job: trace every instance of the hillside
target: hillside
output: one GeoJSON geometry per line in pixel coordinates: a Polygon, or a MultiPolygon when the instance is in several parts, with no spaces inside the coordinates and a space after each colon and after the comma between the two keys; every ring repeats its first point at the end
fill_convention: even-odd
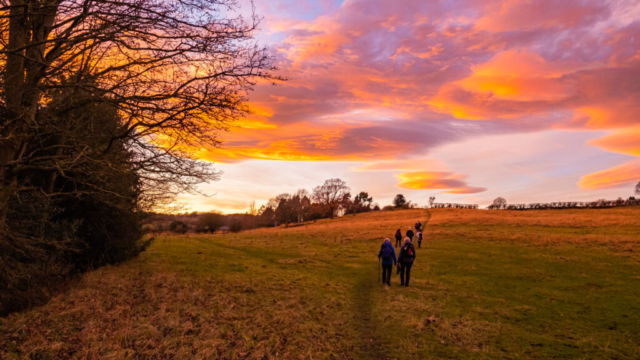
{"type": "Polygon", "coordinates": [[[378,284],[378,250],[383,238],[428,217],[425,209],[361,214],[292,228],[261,229],[235,234],[211,235],[159,236],[146,252],[126,263],[89,272],[62,295],[55,297],[47,305],[0,320],[0,358],[39,358],[266,359],[301,359],[552,358],[638,358],[640,351],[640,207],[597,210],[500,211],[464,210],[433,210],[422,247],[418,251],[410,288],[401,288],[395,273],[389,289],[378,284]]]}

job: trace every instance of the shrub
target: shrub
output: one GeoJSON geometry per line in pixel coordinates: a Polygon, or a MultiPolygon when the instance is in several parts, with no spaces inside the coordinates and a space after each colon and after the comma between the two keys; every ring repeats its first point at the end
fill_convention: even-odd
{"type": "Polygon", "coordinates": [[[233,219],[230,224],[229,228],[229,232],[230,231],[234,233],[240,232],[242,228],[242,224],[240,220],[236,219],[233,219]]]}
{"type": "Polygon", "coordinates": [[[155,232],[156,228],[157,227],[153,224],[148,223],[141,225],[140,231],[144,234],[152,233],[155,232]]]}
{"type": "Polygon", "coordinates": [[[7,227],[0,228],[0,253],[2,257],[0,264],[0,316],[46,302],[52,295],[65,285],[65,280],[72,276],[88,269],[127,260],[143,250],[146,245],[141,243],[137,214],[112,205],[91,196],[56,201],[36,191],[21,193],[20,198],[12,199],[11,210],[7,215],[7,227]]]}
{"type": "Polygon", "coordinates": [[[213,233],[220,227],[224,224],[224,218],[222,214],[215,212],[207,213],[199,216],[196,227],[196,232],[206,232],[213,233]]]}
{"type": "Polygon", "coordinates": [[[187,225],[184,222],[175,220],[169,225],[169,230],[175,233],[182,234],[186,233],[188,229],[187,225]]]}

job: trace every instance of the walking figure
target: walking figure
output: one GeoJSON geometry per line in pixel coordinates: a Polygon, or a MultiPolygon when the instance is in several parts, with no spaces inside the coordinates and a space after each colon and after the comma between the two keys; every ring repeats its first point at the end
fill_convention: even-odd
{"type": "Polygon", "coordinates": [[[421,222],[419,221],[417,221],[414,226],[415,226],[416,231],[419,232],[421,231],[421,222]]]}
{"type": "Polygon", "coordinates": [[[409,286],[411,268],[414,262],[416,255],[415,249],[409,238],[406,238],[404,244],[401,249],[398,257],[397,264],[400,274],[401,286],[409,286]]]}
{"type": "Polygon", "coordinates": [[[421,244],[423,239],[423,234],[421,230],[418,230],[417,235],[418,242],[419,248],[421,248],[421,244]]]}
{"type": "Polygon", "coordinates": [[[402,235],[400,227],[396,232],[395,235],[396,242],[395,245],[396,247],[400,247],[402,244],[402,235]]]}
{"type": "Polygon", "coordinates": [[[389,238],[386,238],[380,249],[378,256],[382,261],[382,267],[383,271],[382,280],[383,284],[390,286],[390,279],[393,265],[396,265],[396,255],[394,247],[393,247],[389,238]]]}
{"type": "Polygon", "coordinates": [[[411,242],[414,236],[414,233],[411,228],[412,227],[409,227],[406,233],[406,237],[409,238],[409,239],[411,242]]]}

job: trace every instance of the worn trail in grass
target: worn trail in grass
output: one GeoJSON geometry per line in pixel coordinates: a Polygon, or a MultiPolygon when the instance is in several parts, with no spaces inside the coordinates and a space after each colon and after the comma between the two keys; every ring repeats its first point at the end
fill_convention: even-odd
{"type": "Polygon", "coordinates": [[[394,274],[390,290],[378,283],[377,251],[382,238],[425,217],[424,211],[416,210],[365,214],[287,229],[273,229],[212,236],[160,236],[147,252],[127,263],[90,272],[69,290],[44,306],[0,320],[0,358],[119,358],[242,359],[246,358],[317,359],[539,358],[591,358],[634,359],[640,357],[640,242],[640,210],[630,209],[519,212],[435,210],[413,270],[411,288],[400,288],[398,277],[394,274]]]}

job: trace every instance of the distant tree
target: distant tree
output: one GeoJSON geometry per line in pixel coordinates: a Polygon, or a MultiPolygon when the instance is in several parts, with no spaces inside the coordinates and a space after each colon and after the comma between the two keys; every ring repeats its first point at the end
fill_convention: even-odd
{"type": "Polygon", "coordinates": [[[200,232],[204,232],[213,233],[220,227],[224,225],[224,219],[223,215],[218,212],[211,212],[209,213],[201,214],[197,221],[196,231],[200,232]]]}
{"type": "Polygon", "coordinates": [[[384,206],[381,210],[384,211],[391,211],[395,210],[395,207],[392,205],[388,205],[384,206]]]}
{"type": "Polygon", "coordinates": [[[229,227],[229,231],[230,231],[234,233],[240,232],[242,229],[242,223],[239,219],[235,218],[231,220],[229,227]]]}
{"type": "Polygon", "coordinates": [[[314,221],[314,222],[318,220],[323,218],[325,216],[326,212],[324,205],[317,203],[312,203],[309,209],[307,214],[308,220],[314,221]]]}
{"type": "Polygon", "coordinates": [[[351,195],[350,193],[346,193],[343,197],[343,198],[339,205],[339,212],[340,212],[345,215],[350,214],[355,214],[356,208],[356,204],[354,203],[356,202],[351,200],[351,195]]]}
{"type": "Polygon", "coordinates": [[[501,209],[506,208],[507,204],[507,200],[502,197],[497,197],[493,202],[492,207],[496,209],[501,209]]]}
{"type": "Polygon", "coordinates": [[[635,195],[640,195],[640,180],[636,185],[635,187],[634,194],[635,195]]]}
{"type": "Polygon", "coordinates": [[[373,211],[380,211],[380,207],[379,204],[375,203],[373,206],[373,211]]]}
{"type": "Polygon", "coordinates": [[[401,194],[397,194],[394,199],[393,201],[393,205],[397,208],[402,208],[407,202],[406,198],[401,194]]]}
{"type": "Polygon", "coordinates": [[[181,221],[175,220],[170,224],[169,229],[170,231],[175,233],[182,234],[186,233],[188,229],[187,225],[183,222],[181,221]]]}
{"type": "MultiPolygon", "coordinates": [[[[309,194],[305,189],[306,194],[302,197],[300,199],[300,208],[298,212],[297,213],[298,217],[298,221],[300,222],[308,220],[308,216],[311,209],[312,204],[309,195],[309,194]]],[[[295,196],[299,196],[298,194],[295,196]]]]}
{"type": "Polygon", "coordinates": [[[255,200],[254,200],[249,203],[249,207],[247,211],[247,214],[254,216],[255,216],[258,214],[258,210],[255,205],[255,200]]]}
{"type": "Polygon", "coordinates": [[[287,194],[288,193],[284,193],[277,196],[276,197],[278,204],[275,210],[276,218],[278,222],[284,224],[287,228],[293,217],[293,208],[291,200],[292,199],[291,195],[287,194]]]}
{"type": "Polygon", "coordinates": [[[431,196],[429,199],[429,207],[433,207],[434,204],[436,199],[435,196],[431,196]]]}
{"type": "Polygon", "coordinates": [[[344,181],[336,178],[337,179],[332,179],[326,180],[324,184],[313,189],[313,194],[312,196],[314,201],[324,206],[330,218],[333,219],[337,211],[343,203],[346,195],[349,194],[350,189],[344,181]]]}
{"type": "Polygon", "coordinates": [[[269,205],[265,206],[262,206],[260,211],[259,212],[259,220],[260,226],[268,227],[272,227],[275,226],[276,218],[275,212],[273,208],[269,205]]]}
{"type": "Polygon", "coordinates": [[[354,199],[354,208],[355,212],[366,212],[371,210],[371,206],[373,199],[369,195],[367,192],[361,191],[354,199]]]}

